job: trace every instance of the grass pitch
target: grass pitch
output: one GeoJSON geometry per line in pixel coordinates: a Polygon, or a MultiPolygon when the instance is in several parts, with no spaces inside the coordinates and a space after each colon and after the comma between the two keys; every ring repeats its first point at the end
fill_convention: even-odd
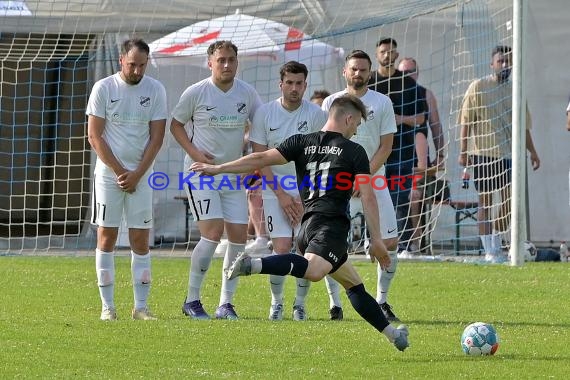
{"type": "MultiPolygon", "coordinates": [[[[240,321],[191,321],[182,315],[181,307],[187,287],[188,258],[154,258],[150,307],[160,319],[155,322],[130,320],[132,297],[129,257],[116,258],[116,303],[120,320],[115,322],[99,322],[100,304],[94,270],[94,257],[0,257],[0,373],[2,378],[79,378],[116,379],[137,378],[166,379],[170,378],[309,379],[337,378],[342,379],[509,379],[568,378],[570,373],[570,263],[532,263],[519,268],[500,265],[487,266],[452,263],[400,263],[389,300],[398,316],[409,326],[411,347],[403,353],[398,351],[381,335],[359,317],[343,294],[345,321],[335,322],[328,321],[328,299],[324,282],[313,284],[307,303],[309,321],[302,323],[290,321],[295,281],[290,277],[286,283],[285,322],[267,321],[270,300],[268,278],[260,275],[241,279],[235,302],[240,321]],[[491,357],[469,357],[463,354],[459,340],[464,327],[475,320],[493,323],[502,341],[497,354],[491,357]]],[[[212,316],[218,303],[222,262],[214,259],[205,283],[203,300],[206,309],[212,316]]],[[[368,262],[355,262],[369,292],[375,295],[376,271],[368,262]]]]}

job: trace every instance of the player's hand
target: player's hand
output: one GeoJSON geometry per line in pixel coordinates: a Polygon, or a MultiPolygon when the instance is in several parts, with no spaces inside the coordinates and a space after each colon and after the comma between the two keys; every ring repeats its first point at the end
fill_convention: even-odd
{"type": "Polygon", "coordinates": [[[384,270],[390,266],[391,262],[388,252],[382,240],[378,239],[370,239],[369,254],[372,263],[377,260],[382,270],[384,270]]]}
{"type": "Polygon", "coordinates": [[[532,152],[530,155],[531,164],[533,169],[533,170],[537,170],[540,166],[540,160],[536,152],[532,152]]]}
{"type": "Polygon", "coordinates": [[[291,226],[293,227],[299,224],[303,214],[303,206],[300,198],[291,196],[285,192],[280,192],[277,196],[280,206],[283,211],[287,217],[289,221],[291,226]]]}
{"type": "Polygon", "coordinates": [[[126,171],[117,177],[117,184],[122,191],[129,193],[135,193],[137,184],[140,180],[141,176],[138,172],[134,171],[126,171]]]}
{"type": "Polygon", "coordinates": [[[360,198],[361,195],[360,190],[353,190],[352,197],[356,198],[360,198]]]}
{"type": "Polygon", "coordinates": [[[220,173],[219,166],[200,162],[194,162],[190,167],[190,171],[197,172],[201,174],[199,175],[215,175],[220,173]]]}
{"type": "Polygon", "coordinates": [[[468,156],[467,153],[460,153],[458,158],[458,162],[460,166],[466,167],[470,165],[470,161],[468,156]]]}
{"type": "Polygon", "coordinates": [[[214,164],[215,164],[214,158],[216,158],[211,154],[207,152],[203,151],[198,151],[192,156],[191,157],[193,161],[198,162],[209,164],[213,165],[214,164]]]}

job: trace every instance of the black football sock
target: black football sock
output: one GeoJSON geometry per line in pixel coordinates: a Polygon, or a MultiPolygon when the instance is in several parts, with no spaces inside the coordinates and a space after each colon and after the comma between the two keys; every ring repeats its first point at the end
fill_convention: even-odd
{"type": "Polygon", "coordinates": [[[371,295],[367,293],[363,284],[359,284],[351,288],[346,291],[348,297],[352,305],[359,315],[374,327],[380,332],[383,332],[384,330],[389,324],[380,307],[376,301],[371,295]]]}
{"type": "Polygon", "coordinates": [[[267,257],[263,257],[261,260],[262,266],[260,274],[269,274],[282,276],[287,275],[291,275],[299,278],[303,278],[306,272],[308,265],[308,261],[302,256],[295,254],[282,254],[277,255],[271,255],[267,257]]]}

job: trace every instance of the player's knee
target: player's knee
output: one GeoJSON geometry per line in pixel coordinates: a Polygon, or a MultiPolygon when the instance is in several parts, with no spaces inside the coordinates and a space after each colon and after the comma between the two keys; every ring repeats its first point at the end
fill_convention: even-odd
{"type": "Polygon", "coordinates": [[[321,280],[325,277],[327,273],[323,270],[319,270],[319,268],[311,268],[311,266],[309,266],[306,271],[304,277],[306,279],[313,282],[317,282],[321,280]]]}
{"type": "Polygon", "coordinates": [[[114,281],[114,275],[113,271],[106,269],[98,269],[97,272],[98,286],[100,287],[104,287],[108,286],[113,285],[114,281]]]}

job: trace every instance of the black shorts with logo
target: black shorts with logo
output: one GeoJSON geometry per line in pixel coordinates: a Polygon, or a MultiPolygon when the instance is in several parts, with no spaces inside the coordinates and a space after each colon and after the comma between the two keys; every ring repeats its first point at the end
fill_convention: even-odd
{"type": "Polygon", "coordinates": [[[335,272],[347,259],[348,244],[347,240],[350,227],[350,222],[347,218],[339,216],[333,216],[322,214],[313,214],[302,223],[297,241],[298,248],[302,254],[307,252],[315,254],[327,260],[333,267],[330,273],[335,272]]]}

